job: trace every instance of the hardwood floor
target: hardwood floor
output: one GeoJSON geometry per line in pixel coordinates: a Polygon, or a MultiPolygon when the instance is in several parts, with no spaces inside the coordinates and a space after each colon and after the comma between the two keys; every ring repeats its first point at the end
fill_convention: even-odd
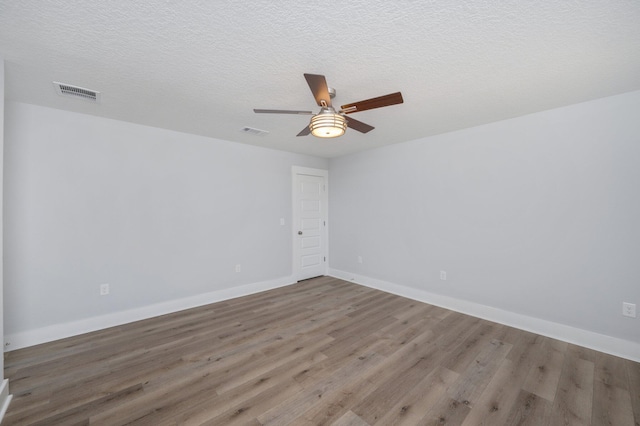
{"type": "Polygon", "coordinates": [[[640,364],[627,360],[328,277],[322,277],[291,286],[7,353],[5,364],[13,398],[3,425],[336,425],[343,426],[392,425],[640,425],[640,364]]]}

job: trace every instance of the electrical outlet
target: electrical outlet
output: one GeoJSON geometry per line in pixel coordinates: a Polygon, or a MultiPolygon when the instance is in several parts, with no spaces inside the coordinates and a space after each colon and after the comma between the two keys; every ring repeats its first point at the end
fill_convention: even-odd
{"type": "Polygon", "coordinates": [[[105,283],[100,285],[100,294],[101,296],[108,295],[110,292],[109,284],[107,283],[105,283]]]}
{"type": "Polygon", "coordinates": [[[361,264],[363,263],[363,259],[362,256],[358,256],[357,261],[359,261],[357,262],[361,264]]]}
{"type": "Polygon", "coordinates": [[[241,272],[241,264],[237,264],[235,267],[235,270],[237,273],[241,272]]]}
{"type": "Polygon", "coordinates": [[[280,224],[281,226],[285,225],[285,220],[284,218],[280,218],[280,224]]]}
{"type": "Polygon", "coordinates": [[[440,280],[444,280],[443,281],[447,280],[447,272],[442,270],[440,272],[440,280]]]}
{"type": "Polygon", "coordinates": [[[636,318],[636,304],[624,302],[622,304],[622,315],[627,317],[636,318]]]}

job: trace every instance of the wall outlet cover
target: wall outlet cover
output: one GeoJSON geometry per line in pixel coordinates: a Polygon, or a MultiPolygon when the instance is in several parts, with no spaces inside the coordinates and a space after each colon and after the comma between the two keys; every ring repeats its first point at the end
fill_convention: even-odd
{"type": "Polygon", "coordinates": [[[636,304],[625,302],[623,302],[622,307],[622,312],[623,316],[631,317],[632,318],[636,318],[636,304]]]}
{"type": "Polygon", "coordinates": [[[107,283],[100,285],[100,294],[101,296],[108,295],[110,292],[109,284],[107,283]]]}

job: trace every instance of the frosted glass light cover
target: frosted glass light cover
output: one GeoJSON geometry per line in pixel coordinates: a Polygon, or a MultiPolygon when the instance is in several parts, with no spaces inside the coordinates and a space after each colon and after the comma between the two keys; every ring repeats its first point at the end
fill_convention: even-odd
{"type": "Polygon", "coordinates": [[[330,138],[342,136],[345,133],[347,125],[345,118],[341,115],[333,112],[322,112],[311,118],[310,128],[311,132],[314,136],[324,138],[330,138]]]}

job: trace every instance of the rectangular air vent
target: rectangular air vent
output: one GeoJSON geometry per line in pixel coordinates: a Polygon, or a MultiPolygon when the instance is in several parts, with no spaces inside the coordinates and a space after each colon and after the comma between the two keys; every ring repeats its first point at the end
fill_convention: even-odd
{"type": "Polygon", "coordinates": [[[93,90],[58,82],[53,82],[57,93],[62,96],[69,97],[73,97],[83,99],[92,102],[96,103],[100,102],[101,93],[93,90]]]}
{"type": "Polygon", "coordinates": [[[247,133],[258,136],[262,136],[267,134],[270,132],[269,131],[257,129],[258,128],[244,127],[241,130],[242,132],[247,133]]]}

